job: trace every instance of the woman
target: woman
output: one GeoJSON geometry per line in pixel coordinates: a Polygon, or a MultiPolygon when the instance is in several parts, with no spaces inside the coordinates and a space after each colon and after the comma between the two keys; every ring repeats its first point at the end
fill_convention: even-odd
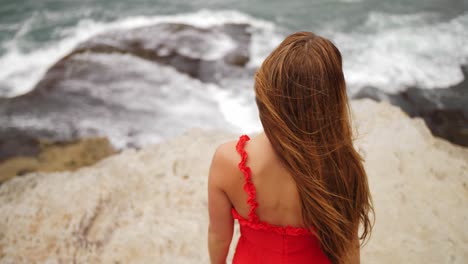
{"type": "Polygon", "coordinates": [[[232,238],[234,219],[239,221],[241,234],[232,263],[359,263],[359,240],[368,237],[372,227],[369,215],[373,210],[366,174],[360,156],[353,147],[348,102],[340,52],[329,40],[308,32],[298,32],[287,37],[266,59],[255,75],[255,88],[256,100],[264,132],[252,139],[245,135],[236,142],[228,142],[218,147],[211,164],[208,187],[209,213],[209,250],[212,263],[225,263],[232,238]],[[360,223],[362,232],[358,234],[360,223]]]}

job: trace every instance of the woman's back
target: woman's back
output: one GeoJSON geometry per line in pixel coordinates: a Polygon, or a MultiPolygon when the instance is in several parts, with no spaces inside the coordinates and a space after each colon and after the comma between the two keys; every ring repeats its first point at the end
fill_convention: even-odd
{"type": "MultiPolygon", "coordinates": [[[[259,204],[256,210],[257,216],[262,220],[274,225],[285,226],[303,227],[300,201],[294,180],[282,163],[264,134],[262,133],[246,142],[244,149],[248,156],[246,164],[251,170],[251,175],[253,184],[256,190],[256,200],[259,204]]],[[[236,142],[230,142],[228,147],[230,148],[229,155],[233,155],[232,159],[235,164],[233,168],[236,176],[234,178],[235,184],[227,187],[226,191],[233,204],[234,207],[239,214],[247,218],[249,210],[247,202],[247,194],[243,188],[245,181],[244,176],[237,166],[240,161],[240,156],[235,148],[236,142]]]]}
{"type": "Polygon", "coordinates": [[[301,208],[296,185],[292,177],[279,160],[265,135],[262,133],[252,140],[246,135],[240,137],[238,141],[225,144],[221,155],[229,155],[228,160],[235,161],[232,150],[237,149],[237,167],[235,172],[227,173],[232,178],[227,180],[230,184],[226,185],[224,190],[229,198],[233,203],[232,216],[239,221],[241,234],[232,263],[267,263],[271,264],[278,263],[309,263],[313,259],[315,264],[330,263],[325,254],[321,251],[319,241],[309,230],[303,227],[301,216],[301,208]]]}

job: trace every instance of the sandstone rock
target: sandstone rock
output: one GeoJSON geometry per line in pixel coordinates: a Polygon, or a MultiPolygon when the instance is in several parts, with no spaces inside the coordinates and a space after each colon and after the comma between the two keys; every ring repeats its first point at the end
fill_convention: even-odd
{"type": "Polygon", "coordinates": [[[356,146],[366,161],[365,165],[376,209],[376,223],[373,235],[367,246],[363,250],[363,263],[466,263],[468,259],[467,245],[468,241],[468,212],[463,208],[468,208],[468,149],[454,145],[442,139],[433,136],[421,118],[411,119],[401,110],[386,103],[375,103],[368,100],[353,103],[357,132],[356,146]]]}
{"type": "MultiPolygon", "coordinates": [[[[100,162],[94,166],[71,173],[35,173],[16,178],[0,186],[0,263],[208,263],[207,242],[207,205],[206,184],[209,165],[216,146],[222,142],[233,139],[239,136],[213,131],[192,130],[184,135],[139,151],[128,150],[100,162]]],[[[376,210],[376,225],[370,241],[362,250],[361,263],[466,263],[468,259],[467,245],[468,241],[467,219],[468,197],[468,150],[433,137],[421,119],[411,119],[399,109],[386,103],[377,103],[367,99],[352,102],[357,134],[356,147],[364,157],[376,210]]]]}

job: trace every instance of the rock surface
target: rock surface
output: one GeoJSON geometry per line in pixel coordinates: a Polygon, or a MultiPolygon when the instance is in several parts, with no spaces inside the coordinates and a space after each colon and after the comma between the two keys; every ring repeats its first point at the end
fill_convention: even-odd
{"type": "Polygon", "coordinates": [[[82,167],[91,165],[117,152],[111,145],[107,138],[91,138],[81,139],[69,142],[49,142],[42,140],[34,140],[22,134],[14,134],[9,137],[6,135],[0,136],[0,184],[14,177],[37,171],[48,172],[64,171],[75,170],[82,167]]]}
{"type": "MultiPolygon", "coordinates": [[[[208,263],[207,244],[207,205],[206,184],[209,165],[216,146],[221,143],[238,137],[221,132],[192,130],[182,136],[138,151],[127,150],[87,168],[75,172],[53,173],[35,173],[15,178],[0,186],[0,263],[208,263]]],[[[421,119],[411,119],[399,109],[386,103],[377,103],[368,99],[352,102],[357,133],[356,147],[364,157],[376,210],[376,224],[371,239],[362,250],[361,258],[363,263],[468,263],[468,212],[468,150],[433,137],[421,119]]]]}
{"type": "Polygon", "coordinates": [[[398,106],[412,117],[422,117],[433,134],[446,139],[453,143],[463,146],[468,147],[468,65],[460,67],[465,77],[463,81],[453,86],[444,88],[432,89],[424,89],[416,87],[411,87],[397,94],[390,94],[373,87],[366,87],[360,90],[354,97],[355,99],[368,98],[378,101],[386,101],[398,106]]]}

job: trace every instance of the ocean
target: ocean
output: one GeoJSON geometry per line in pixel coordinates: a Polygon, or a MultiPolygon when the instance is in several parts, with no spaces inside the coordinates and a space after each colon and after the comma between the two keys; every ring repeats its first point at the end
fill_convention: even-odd
{"type": "MultiPolygon", "coordinates": [[[[116,147],[122,148],[156,143],[192,127],[217,128],[246,133],[260,130],[252,92],[252,73],[267,55],[286,35],[299,30],[312,31],[331,39],[343,53],[345,75],[350,95],[357,94],[363,87],[372,87],[388,94],[396,94],[412,87],[420,89],[443,89],[457,84],[465,80],[461,66],[468,64],[468,0],[358,0],[286,1],[270,0],[252,1],[240,0],[236,1],[196,0],[192,1],[106,0],[92,1],[0,0],[0,98],[0,109],[9,115],[0,115],[0,128],[33,131],[52,139],[63,139],[101,135],[108,136],[116,147]],[[31,101],[9,109],[5,103],[34,90],[50,68],[83,43],[100,35],[118,31],[119,38],[131,38],[136,29],[166,23],[180,23],[194,27],[208,29],[226,24],[247,24],[251,42],[246,46],[248,61],[242,72],[234,74],[215,73],[215,81],[194,78],[170,64],[162,65],[128,54],[97,54],[90,52],[78,53],[73,59],[89,65],[106,65],[112,72],[100,70],[98,77],[88,72],[84,75],[62,79],[58,85],[71,93],[85,94],[103,103],[67,104],[51,107],[47,101],[31,101]]],[[[189,43],[177,51],[187,57],[211,61],[219,60],[238,44],[229,37],[216,33],[201,39],[206,42],[206,50],[189,43]]],[[[151,36],[147,36],[144,43],[151,43],[151,36]]]]}

